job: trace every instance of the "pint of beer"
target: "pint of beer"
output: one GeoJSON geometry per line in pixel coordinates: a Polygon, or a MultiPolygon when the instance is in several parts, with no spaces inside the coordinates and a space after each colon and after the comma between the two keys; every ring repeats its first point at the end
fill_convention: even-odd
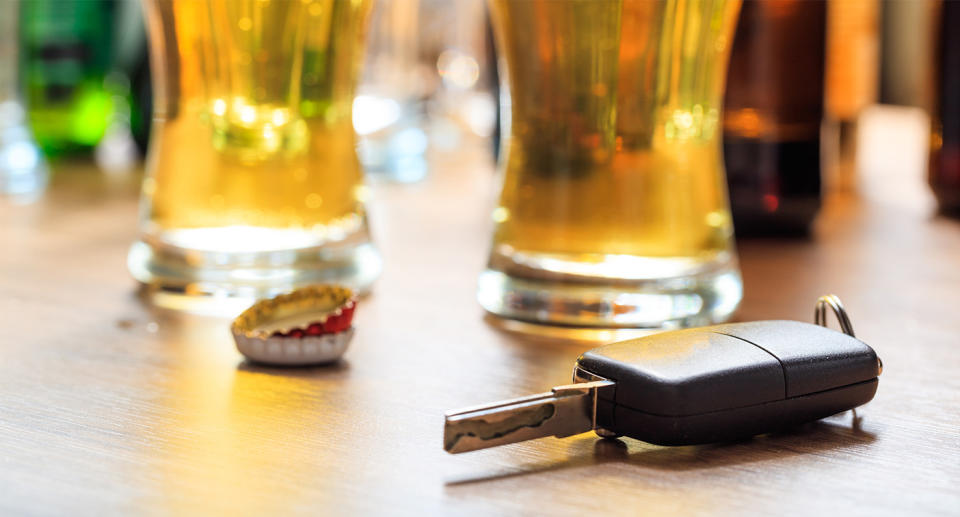
{"type": "Polygon", "coordinates": [[[495,230],[488,269],[480,276],[479,302],[493,314],[516,319],[557,324],[620,327],[668,327],[704,324],[728,319],[741,298],[741,282],[734,250],[721,151],[721,111],[728,56],[739,6],[739,0],[490,0],[503,71],[510,85],[501,163],[503,184],[498,206],[493,211],[495,230]]]}
{"type": "Polygon", "coordinates": [[[138,281],[158,292],[202,299],[205,295],[259,297],[307,283],[334,281],[365,289],[379,273],[380,260],[369,240],[363,204],[365,194],[352,125],[352,101],[362,59],[365,21],[371,2],[364,0],[147,0],[146,4],[156,98],[153,136],[142,194],[142,237],[132,248],[128,265],[138,281]]]}

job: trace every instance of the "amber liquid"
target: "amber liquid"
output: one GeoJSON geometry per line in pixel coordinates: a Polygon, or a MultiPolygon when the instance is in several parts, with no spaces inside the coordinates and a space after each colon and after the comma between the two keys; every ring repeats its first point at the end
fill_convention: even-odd
{"type": "MultiPolygon", "coordinates": [[[[188,235],[189,246],[227,246],[211,229],[231,227],[290,231],[272,234],[278,248],[333,239],[341,239],[362,227],[364,192],[351,119],[355,76],[362,57],[362,27],[369,4],[355,1],[221,0],[195,0],[183,2],[156,1],[151,6],[174,27],[178,53],[168,57],[180,73],[169,77],[159,100],[155,147],[143,191],[151,232],[175,241],[188,235]],[[294,240],[284,243],[283,234],[294,240]]],[[[155,23],[151,30],[164,30],[155,23]]]]}
{"type": "Polygon", "coordinates": [[[352,102],[362,57],[365,23],[371,2],[352,0],[149,0],[147,7],[156,97],[148,171],[142,190],[142,241],[131,250],[130,269],[139,281],[169,291],[223,295],[263,295],[309,283],[332,281],[365,288],[379,272],[379,260],[369,243],[363,204],[365,194],[352,125],[352,102]]]}
{"type": "Polygon", "coordinates": [[[727,39],[732,33],[738,1],[689,1],[664,2],[630,1],[571,2],[495,0],[494,15],[499,19],[502,51],[507,54],[512,110],[502,195],[493,216],[496,222],[495,253],[562,255],[573,261],[599,260],[600,256],[617,255],[701,261],[728,250],[731,228],[720,156],[720,114],[727,39]]]}
{"type": "MultiPolygon", "coordinates": [[[[567,285],[620,286],[621,291],[662,292],[661,280],[700,289],[694,274],[736,268],[731,246],[732,226],[727,203],[721,149],[721,107],[728,52],[739,6],[738,0],[613,0],[591,1],[566,0],[490,1],[500,51],[505,60],[510,95],[509,130],[503,146],[503,188],[493,216],[496,226],[488,272],[502,274],[495,282],[489,274],[481,278],[481,303],[491,312],[529,319],[607,325],[608,321],[550,315],[552,308],[580,303],[606,307],[599,297],[580,291],[564,301],[541,299],[539,308],[507,309],[510,302],[538,298],[537,293],[567,285]],[[503,286],[523,279],[551,282],[517,289],[503,286]]],[[[650,312],[632,305],[611,310],[615,312],[650,312]]],[[[662,306],[677,304],[663,299],[662,306]]],[[[662,321],[657,316],[642,321],[662,321]]]]}

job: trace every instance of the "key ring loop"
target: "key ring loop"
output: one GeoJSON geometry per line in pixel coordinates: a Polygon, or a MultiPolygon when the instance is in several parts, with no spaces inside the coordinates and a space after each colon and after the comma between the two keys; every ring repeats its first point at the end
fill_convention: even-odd
{"type": "Polygon", "coordinates": [[[827,294],[818,298],[815,310],[815,324],[822,326],[827,327],[827,317],[826,310],[828,305],[831,308],[837,319],[840,326],[841,331],[850,336],[855,337],[854,331],[848,315],[839,296],[832,294],[827,294]]]}

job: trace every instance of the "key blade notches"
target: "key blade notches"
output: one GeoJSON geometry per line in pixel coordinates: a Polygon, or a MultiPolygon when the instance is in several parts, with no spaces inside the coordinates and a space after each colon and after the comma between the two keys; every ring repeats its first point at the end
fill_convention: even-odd
{"type": "Polygon", "coordinates": [[[604,380],[556,387],[550,392],[512,400],[450,412],[446,415],[444,434],[444,449],[451,453],[460,453],[549,436],[563,437],[590,431],[595,427],[596,393],[598,389],[614,385],[611,381],[604,380]]]}

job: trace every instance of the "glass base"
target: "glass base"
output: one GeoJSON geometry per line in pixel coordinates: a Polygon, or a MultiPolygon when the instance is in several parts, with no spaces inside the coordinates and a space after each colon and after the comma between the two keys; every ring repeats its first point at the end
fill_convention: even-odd
{"type": "MultiPolygon", "coordinates": [[[[620,328],[654,328],[665,329],[709,325],[729,320],[742,298],[742,282],[735,257],[727,253],[723,256],[707,263],[700,263],[696,270],[681,276],[616,278],[582,275],[575,263],[570,262],[573,274],[562,274],[563,262],[549,259],[550,270],[538,269],[536,273],[510,274],[491,268],[482,273],[479,280],[478,300],[485,310],[499,316],[523,321],[570,326],[620,328]]],[[[639,258],[640,261],[659,261],[663,263],[646,271],[673,271],[690,267],[687,261],[639,258]]],[[[604,269],[604,262],[590,264],[589,270],[617,269],[613,264],[604,269]]],[[[623,263],[623,257],[611,258],[614,264],[623,263]]]]}
{"type": "Polygon", "coordinates": [[[128,269],[143,286],[143,293],[152,303],[165,308],[212,314],[236,314],[258,299],[269,297],[309,284],[334,283],[350,287],[362,294],[368,291],[383,267],[379,253],[366,237],[319,245],[305,245],[312,237],[306,232],[257,228],[210,228],[167,232],[162,239],[147,237],[133,244],[128,255],[128,269]],[[186,248],[183,244],[198,244],[186,248]]]}
{"type": "Polygon", "coordinates": [[[484,318],[485,323],[500,331],[521,336],[527,338],[548,340],[552,343],[564,342],[583,345],[591,348],[605,344],[644,337],[665,331],[661,328],[639,328],[595,327],[562,325],[524,321],[500,317],[488,312],[484,318]]]}

